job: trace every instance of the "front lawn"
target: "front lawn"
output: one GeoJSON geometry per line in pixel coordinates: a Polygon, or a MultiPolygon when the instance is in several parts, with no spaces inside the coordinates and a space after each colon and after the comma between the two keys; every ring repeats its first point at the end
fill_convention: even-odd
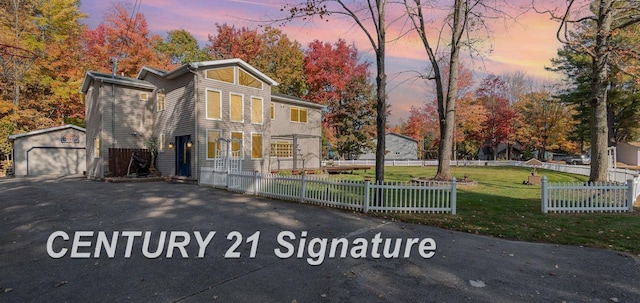
{"type": "MultiPolygon", "coordinates": [[[[457,215],[429,214],[410,214],[388,213],[373,215],[396,220],[435,226],[454,230],[524,241],[588,246],[628,252],[640,255],[640,209],[636,208],[633,213],[548,214],[543,214],[541,210],[541,187],[523,184],[532,171],[528,168],[510,167],[452,167],[452,173],[460,181],[466,174],[470,180],[476,181],[478,185],[459,185],[457,193],[457,215]]],[[[385,167],[385,181],[408,181],[416,177],[431,177],[435,175],[436,167],[385,167]]],[[[546,176],[550,182],[586,181],[588,177],[546,170],[538,170],[538,174],[546,176]]],[[[361,180],[366,176],[374,178],[374,171],[365,172],[360,171],[353,174],[331,175],[335,179],[361,180]]]]}

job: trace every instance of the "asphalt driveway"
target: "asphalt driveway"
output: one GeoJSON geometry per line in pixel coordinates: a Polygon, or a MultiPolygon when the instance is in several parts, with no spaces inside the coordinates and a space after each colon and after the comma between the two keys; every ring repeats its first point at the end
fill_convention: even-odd
{"type": "Polygon", "coordinates": [[[231,193],[227,191],[187,184],[152,183],[106,183],[71,177],[0,178],[0,302],[385,302],[640,302],[640,260],[627,254],[598,249],[510,241],[424,226],[387,221],[344,211],[231,193]],[[342,239],[348,247],[345,257],[337,244],[332,258],[329,244],[334,238],[342,239]],[[430,249],[430,238],[436,245],[433,256],[430,249]],[[206,236],[216,232],[208,242],[206,236]],[[399,253],[394,254],[397,241],[399,253]],[[375,255],[374,243],[380,253],[375,255]],[[145,244],[145,232],[150,232],[145,244]]]}

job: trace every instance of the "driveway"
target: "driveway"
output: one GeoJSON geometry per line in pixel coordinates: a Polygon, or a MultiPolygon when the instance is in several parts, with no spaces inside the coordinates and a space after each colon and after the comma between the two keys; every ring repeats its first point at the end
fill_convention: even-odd
{"type": "Polygon", "coordinates": [[[640,302],[640,266],[637,259],[627,254],[598,249],[511,241],[450,231],[433,227],[386,221],[351,212],[237,194],[201,186],[160,182],[140,183],[104,183],[76,177],[0,178],[0,302],[368,302],[640,302]],[[345,242],[348,248],[345,256],[337,243],[332,258],[330,241],[335,238],[345,242]],[[394,244],[402,241],[397,254],[394,244]],[[144,240],[145,232],[150,232],[147,244],[144,240]],[[217,233],[206,241],[212,230],[217,233]]]}

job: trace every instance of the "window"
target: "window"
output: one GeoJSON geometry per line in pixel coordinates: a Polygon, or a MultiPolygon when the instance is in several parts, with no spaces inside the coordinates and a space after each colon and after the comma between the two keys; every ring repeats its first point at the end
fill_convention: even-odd
{"type": "Polygon", "coordinates": [[[262,89],[262,82],[245,71],[241,69],[239,69],[239,84],[245,86],[261,89],[262,89]]]}
{"type": "Polygon", "coordinates": [[[226,67],[222,68],[212,69],[206,71],[205,76],[208,80],[209,79],[230,83],[235,83],[234,71],[234,67],[226,67]]]}
{"type": "Polygon", "coordinates": [[[162,89],[158,91],[156,97],[157,107],[157,111],[163,111],[165,108],[165,91],[166,90],[162,89]]]}
{"type": "Polygon", "coordinates": [[[263,123],[263,99],[255,97],[252,97],[251,100],[251,119],[252,123],[261,124],[263,123]]]}
{"type": "Polygon", "coordinates": [[[307,123],[307,109],[292,106],[290,110],[290,121],[293,122],[307,123]]]}
{"type": "Polygon", "coordinates": [[[164,152],[165,142],[165,136],[164,134],[160,134],[158,141],[158,152],[164,152]]]}
{"type": "Polygon", "coordinates": [[[271,157],[284,158],[292,158],[293,156],[293,146],[292,142],[288,141],[274,141],[272,142],[271,143],[271,148],[270,155],[271,157]]]}
{"type": "Polygon", "coordinates": [[[206,92],[206,119],[210,119],[219,120],[221,119],[221,92],[216,90],[207,89],[206,92]]]}
{"type": "Polygon", "coordinates": [[[148,93],[146,92],[141,92],[139,93],[140,101],[147,101],[148,99],[148,93]]]}
{"type": "Polygon", "coordinates": [[[94,140],[94,158],[100,158],[100,139],[99,137],[95,137],[94,140]]]}
{"type": "Polygon", "coordinates": [[[275,106],[272,102],[270,105],[270,119],[273,120],[275,119],[275,106]]]}
{"type": "Polygon", "coordinates": [[[207,130],[206,135],[207,139],[207,149],[206,151],[207,159],[212,159],[221,157],[220,156],[221,146],[221,142],[217,139],[221,138],[221,131],[219,130],[207,130]]]}
{"type": "Polygon", "coordinates": [[[241,132],[232,132],[231,135],[232,142],[231,143],[231,153],[232,157],[242,157],[242,147],[243,133],[241,132]]]}
{"type": "Polygon", "coordinates": [[[239,122],[243,122],[243,106],[244,108],[243,99],[243,95],[235,94],[231,93],[233,94],[230,94],[230,120],[232,121],[239,122]]]}
{"type": "Polygon", "coordinates": [[[261,159],[263,158],[262,153],[262,147],[263,145],[262,140],[263,138],[261,133],[252,133],[252,139],[251,137],[252,143],[252,147],[251,158],[254,159],[261,159]]]}

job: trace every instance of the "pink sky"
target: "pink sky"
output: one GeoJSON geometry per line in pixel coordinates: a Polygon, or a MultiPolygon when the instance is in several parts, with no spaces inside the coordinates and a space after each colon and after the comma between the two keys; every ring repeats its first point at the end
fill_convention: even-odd
{"type": "MultiPolygon", "coordinates": [[[[519,16],[516,20],[500,20],[491,25],[492,29],[491,39],[484,44],[485,57],[481,59],[465,60],[465,66],[473,70],[476,75],[475,82],[480,82],[485,75],[522,71],[542,81],[559,78],[557,74],[544,71],[560,46],[555,37],[558,24],[552,21],[546,16],[531,12],[519,16]]],[[[208,35],[214,33],[216,23],[255,28],[260,24],[254,20],[271,20],[281,15],[279,1],[275,0],[260,1],[240,0],[189,0],[185,1],[165,0],[140,0],[140,12],[144,14],[152,32],[164,36],[168,30],[184,29],[192,33],[199,41],[202,46],[208,43],[208,35]]],[[[434,85],[418,78],[418,72],[425,72],[428,62],[426,54],[419,40],[414,36],[408,36],[387,45],[387,58],[386,65],[389,82],[387,88],[391,110],[389,121],[392,125],[402,119],[407,120],[409,110],[412,105],[419,106],[424,103],[429,95],[428,85],[434,85]]],[[[316,39],[327,42],[334,42],[343,37],[348,43],[354,43],[367,59],[374,63],[374,56],[369,43],[362,31],[344,20],[334,20],[327,22],[318,20],[312,22],[287,24],[280,29],[291,38],[296,40],[304,46],[316,39]]],[[[84,22],[94,29],[101,21],[105,12],[113,6],[113,1],[81,1],[81,10],[90,16],[84,22]]],[[[136,0],[127,0],[120,2],[131,8],[136,0]]],[[[398,30],[391,29],[388,33],[389,40],[398,30]]],[[[398,9],[387,13],[391,15],[402,12],[398,9]]]]}

